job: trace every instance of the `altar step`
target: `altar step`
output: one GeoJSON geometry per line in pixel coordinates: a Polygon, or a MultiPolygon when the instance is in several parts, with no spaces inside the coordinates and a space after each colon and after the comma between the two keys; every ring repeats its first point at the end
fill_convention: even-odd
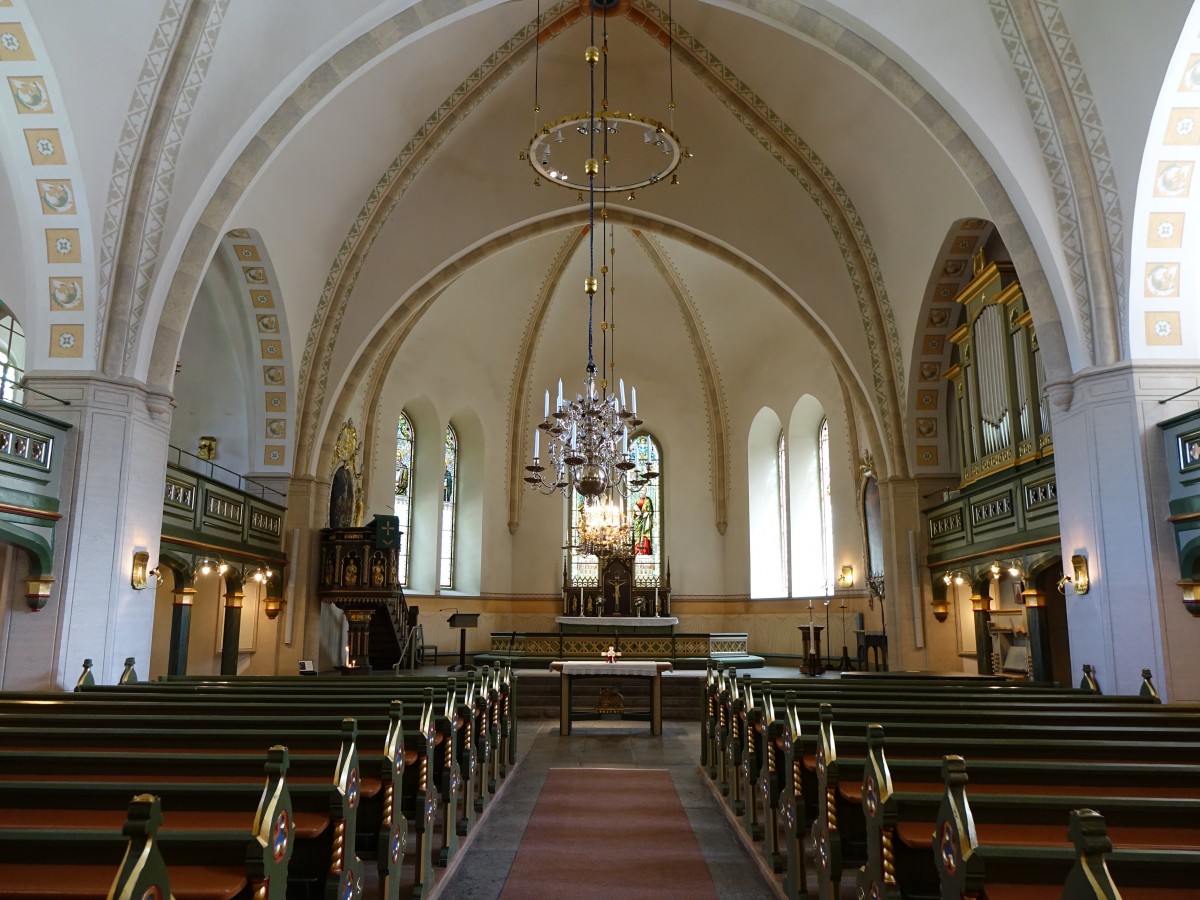
{"type": "MultiPolygon", "coordinates": [[[[519,719],[558,718],[560,706],[560,678],[557,674],[532,670],[520,670],[516,692],[516,711],[519,719]]],[[[673,673],[662,676],[662,712],[664,720],[681,721],[700,721],[703,710],[703,673],[673,673]]],[[[649,710],[650,698],[650,679],[627,677],[609,684],[599,679],[578,680],[574,686],[574,706],[577,711],[595,707],[599,703],[600,688],[618,685],[629,711],[649,710]]]]}

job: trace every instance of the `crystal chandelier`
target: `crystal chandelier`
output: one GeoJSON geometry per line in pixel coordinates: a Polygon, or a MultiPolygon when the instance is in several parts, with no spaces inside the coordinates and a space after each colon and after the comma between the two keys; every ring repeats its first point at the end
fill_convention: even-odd
{"type": "MultiPolygon", "coordinates": [[[[630,529],[619,499],[656,476],[658,472],[636,472],[628,450],[629,433],[643,423],[637,415],[636,387],[631,389],[627,406],[624,380],[618,380],[618,390],[612,394],[602,367],[599,378],[594,358],[593,316],[597,291],[601,288],[595,268],[596,199],[615,191],[628,191],[631,201],[637,188],[662,182],[679,183],[675,172],[682,159],[692,156],[668,127],[652,118],[609,110],[607,12],[613,0],[590,0],[591,43],[583,54],[590,72],[590,108],[586,113],[567,116],[536,129],[528,147],[519,155],[536,170],[535,185],[545,182],[587,193],[588,213],[589,269],[584,285],[588,306],[587,361],[582,393],[564,397],[561,378],[552,410],[550,392],[546,391],[543,418],[535,432],[533,457],[524,481],[544,494],[578,492],[583,502],[578,534],[580,552],[607,557],[631,549],[630,529]],[[587,155],[580,170],[567,161],[573,143],[587,143],[578,153],[587,155]],[[595,47],[597,11],[603,22],[602,49],[595,47]],[[603,92],[597,109],[597,63],[601,64],[603,92]],[[543,435],[546,439],[546,456],[540,454],[543,435]]],[[[608,340],[614,326],[609,320],[609,265],[602,265],[604,355],[601,361],[608,367],[608,340]]],[[[608,250],[607,207],[601,207],[602,239],[608,250]]],[[[535,117],[538,112],[535,63],[535,117]]],[[[672,93],[669,110],[675,106],[672,93]]]]}

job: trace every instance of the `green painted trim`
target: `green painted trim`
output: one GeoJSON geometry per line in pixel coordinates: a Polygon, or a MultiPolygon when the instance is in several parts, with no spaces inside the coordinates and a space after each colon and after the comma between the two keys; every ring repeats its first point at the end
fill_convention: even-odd
{"type": "MultiPolygon", "coordinates": [[[[0,504],[56,514],[60,512],[60,503],[58,497],[19,490],[0,482],[0,504]]],[[[0,478],[5,477],[9,473],[2,473],[0,478]]]]}
{"type": "Polygon", "coordinates": [[[24,549],[32,556],[36,571],[30,573],[39,577],[51,573],[52,567],[54,529],[53,524],[48,525],[50,541],[46,540],[43,536],[27,530],[19,525],[0,518],[0,537],[24,549]]]}
{"type": "Polygon", "coordinates": [[[0,419],[9,414],[13,415],[20,419],[30,419],[48,427],[61,429],[65,432],[75,428],[72,424],[52,417],[8,401],[0,400],[0,419]]]}

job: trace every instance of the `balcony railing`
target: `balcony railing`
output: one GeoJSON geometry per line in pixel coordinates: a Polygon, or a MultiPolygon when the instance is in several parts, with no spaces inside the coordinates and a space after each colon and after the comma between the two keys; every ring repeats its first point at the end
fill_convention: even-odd
{"type": "Polygon", "coordinates": [[[171,444],[168,455],[168,464],[193,472],[210,480],[218,482],[260,499],[282,506],[286,505],[286,495],[262,483],[243,476],[210,461],[202,459],[171,444]]]}

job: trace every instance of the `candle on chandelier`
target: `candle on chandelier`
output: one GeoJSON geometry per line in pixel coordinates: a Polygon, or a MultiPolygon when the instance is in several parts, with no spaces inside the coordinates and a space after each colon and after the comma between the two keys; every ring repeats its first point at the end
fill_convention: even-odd
{"type": "Polygon", "coordinates": [[[533,455],[535,460],[540,456],[540,431],[535,430],[535,436],[534,451],[533,455]]]}
{"type": "Polygon", "coordinates": [[[631,411],[635,416],[637,412],[637,400],[636,387],[631,387],[632,397],[632,404],[631,411]]]}
{"type": "Polygon", "coordinates": [[[572,449],[575,449],[577,445],[577,431],[578,421],[572,423],[572,434],[571,443],[572,449]]]}
{"type": "Polygon", "coordinates": [[[623,379],[619,379],[620,400],[620,404],[621,408],[626,408],[626,401],[625,388],[623,379]]]}
{"type": "Polygon", "coordinates": [[[563,403],[562,382],[561,377],[558,381],[557,404],[557,408],[561,408],[563,403]]]}
{"type": "Polygon", "coordinates": [[[628,455],[628,429],[626,428],[623,433],[622,449],[623,455],[628,455]]]}
{"type": "Polygon", "coordinates": [[[544,414],[544,418],[547,419],[549,418],[549,392],[547,389],[545,392],[544,414]]]}

